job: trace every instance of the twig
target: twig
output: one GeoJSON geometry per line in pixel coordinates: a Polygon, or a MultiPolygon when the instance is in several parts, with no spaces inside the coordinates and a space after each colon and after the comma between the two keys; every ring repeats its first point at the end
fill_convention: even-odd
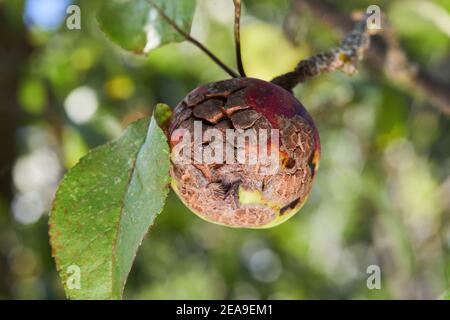
{"type": "Polygon", "coordinates": [[[246,77],[246,75],[242,60],[241,52],[240,35],[240,29],[241,7],[241,0],[234,0],[235,12],[234,30],[236,55],[238,70],[239,72],[242,77],[246,77]]]}
{"type": "MultiPolygon", "coordinates": [[[[409,60],[407,56],[401,48],[394,32],[390,26],[384,22],[383,27],[382,34],[378,35],[372,37],[370,49],[367,52],[365,60],[371,68],[376,71],[384,71],[388,79],[396,83],[406,86],[410,92],[416,92],[418,91],[426,96],[433,106],[446,115],[450,115],[450,84],[444,80],[436,77],[426,70],[409,60]]],[[[334,5],[320,0],[293,0],[293,8],[300,15],[305,7],[309,9],[314,15],[320,18],[327,24],[334,28],[344,32],[350,29],[352,22],[351,18],[339,11],[334,5]]]]}
{"type": "Polygon", "coordinates": [[[298,84],[324,72],[339,70],[347,74],[352,75],[356,70],[358,61],[362,59],[365,50],[369,47],[370,39],[366,26],[367,15],[365,15],[356,25],[352,32],[347,35],[338,47],[333,48],[326,52],[318,54],[302,61],[298,64],[294,71],[285,74],[275,78],[272,82],[290,91],[298,84]]]}
{"type": "Polygon", "coordinates": [[[207,48],[201,43],[179,27],[153,0],[147,0],[150,5],[154,7],[162,18],[169,24],[188,41],[197,47],[207,55],[218,65],[226,72],[232,77],[235,78],[239,77],[239,75],[224,63],[207,48]]]}

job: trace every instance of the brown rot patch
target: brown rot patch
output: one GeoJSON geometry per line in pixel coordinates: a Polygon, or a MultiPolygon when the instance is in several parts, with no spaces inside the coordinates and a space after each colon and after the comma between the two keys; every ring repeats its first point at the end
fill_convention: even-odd
{"type": "Polygon", "coordinates": [[[298,198],[287,205],[280,209],[280,216],[284,215],[288,210],[291,210],[295,208],[300,202],[300,198],[298,198]]]}

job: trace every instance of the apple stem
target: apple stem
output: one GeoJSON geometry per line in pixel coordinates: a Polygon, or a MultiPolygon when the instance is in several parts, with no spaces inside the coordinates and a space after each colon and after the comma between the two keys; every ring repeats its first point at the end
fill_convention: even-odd
{"type": "Polygon", "coordinates": [[[241,9],[241,0],[233,0],[234,2],[235,12],[234,31],[235,43],[236,57],[238,70],[241,76],[242,77],[246,77],[246,75],[242,60],[241,50],[240,31],[241,9]]]}

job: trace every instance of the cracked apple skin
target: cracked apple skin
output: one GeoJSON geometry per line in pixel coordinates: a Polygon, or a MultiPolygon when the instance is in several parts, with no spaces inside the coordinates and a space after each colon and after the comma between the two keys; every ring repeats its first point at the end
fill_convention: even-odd
{"type": "MultiPolygon", "coordinates": [[[[194,121],[201,121],[203,132],[214,127],[224,134],[223,142],[227,144],[226,129],[234,129],[238,133],[246,130],[279,129],[279,167],[269,174],[261,173],[261,164],[233,163],[198,163],[180,164],[175,162],[173,151],[171,157],[171,186],[186,206],[200,217],[210,222],[235,228],[269,228],[280,224],[294,215],[304,204],[311,190],[313,180],[317,173],[320,155],[320,145],[319,134],[312,118],[300,102],[288,91],[272,83],[252,78],[237,78],[208,84],[197,88],[187,95],[176,107],[168,125],[167,131],[172,152],[182,138],[178,132],[189,132],[193,137],[194,121]]],[[[202,140],[203,147],[208,147],[210,141],[202,140]]],[[[245,150],[251,153],[255,150],[245,150]]]]}

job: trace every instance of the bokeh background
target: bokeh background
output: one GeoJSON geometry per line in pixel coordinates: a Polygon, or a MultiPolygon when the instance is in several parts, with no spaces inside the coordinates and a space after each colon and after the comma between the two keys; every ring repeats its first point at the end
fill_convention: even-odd
{"type": "MultiPolygon", "coordinates": [[[[435,299],[443,296],[450,284],[450,118],[435,109],[427,97],[397,84],[362,64],[358,74],[350,78],[340,73],[323,75],[298,87],[295,93],[313,116],[320,131],[322,143],[321,167],[309,201],[299,214],[281,226],[267,230],[235,230],[206,223],[189,212],[173,194],[140,249],[125,292],[126,299],[266,299],[382,299],[435,299]],[[366,285],[368,265],[380,265],[382,275],[381,290],[369,290],[366,285]]],[[[64,172],[90,149],[118,136],[131,121],[151,113],[154,105],[160,101],[174,106],[192,89],[204,83],[227,78],[226,74],[193,46],[187,43],[168,45],[151,53],[148,57],[138,57],[124,52],[109,42],[99,30],[93,14],[99,1],[80,0],[82,29],[69,31],[65,26],[66,10],[71,0],[0,0],[0,299],[65,299],[51,254],[47,231],[48,211],[56,187],[64,172]]],[[[307,10],[294,15],[289,0],[244,0],[242,40],[244,62],[249,75],[267,80],[293,68],[300,59],[335,46],[343,35],[307,10]]],[[[450,2],[443,0],[404,0],[378,1],[331,1],[345,15],[377,3],[386,14],[409,57],[444,81],[450,81],[450,2]]],[[[199,0],[192,34],[230,65],[235,66],[232,29],[233,13],[232,0],[199,0]]]]}

